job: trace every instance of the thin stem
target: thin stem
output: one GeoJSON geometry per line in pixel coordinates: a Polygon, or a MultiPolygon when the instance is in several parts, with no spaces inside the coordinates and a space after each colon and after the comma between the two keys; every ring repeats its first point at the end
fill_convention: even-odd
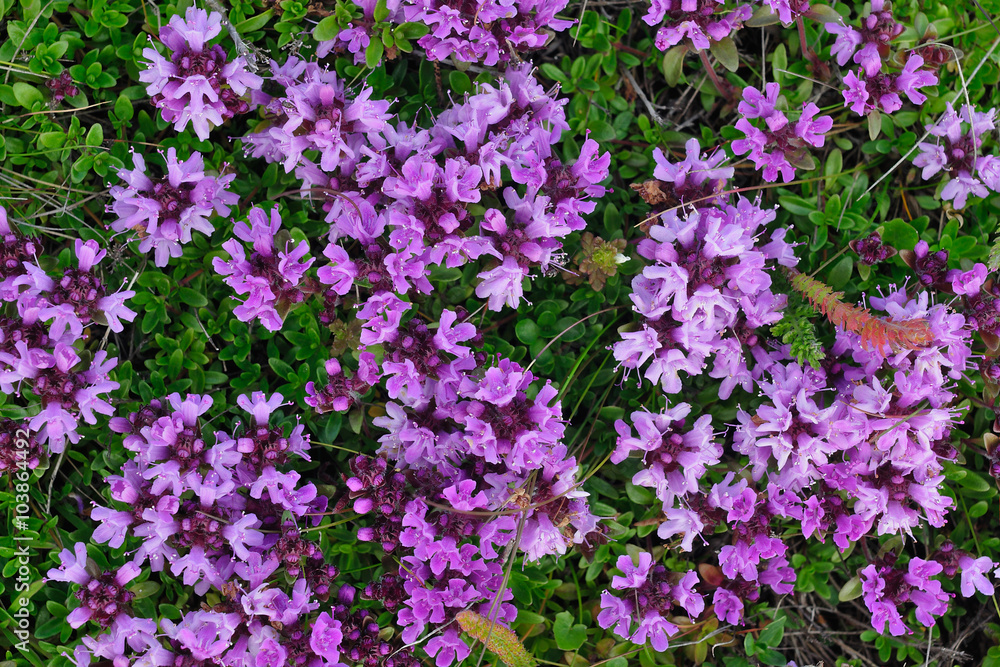
{"type": "Polygon", "coordinates": [[[699,54],[705,70],[720,94],[721,94],[729,100],[732,94],[732,86],[726,83],[721,80],[708,59],[708,53],[704,50],[700,50],[699,54]]]}

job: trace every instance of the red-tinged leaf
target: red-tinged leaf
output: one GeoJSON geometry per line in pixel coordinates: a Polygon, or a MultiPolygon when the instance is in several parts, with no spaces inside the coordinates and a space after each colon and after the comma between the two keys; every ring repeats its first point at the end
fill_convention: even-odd
{"type": "Polygon", "coordinates": [[[831,287],[802,273],[795,272],[791,277],[791,285],[806,297],[812,305],[824,315],[836,326],[859,335],[862,344],[871,349],[880,350],[887,346],[894,350],[918,349],[929,345],[934,339],[927,320],[920,318],[902,321],[885,320],[872,315],[868,310],[855,305],[847,304],[842,301],[843,292],[834,292],[831,287]]]}

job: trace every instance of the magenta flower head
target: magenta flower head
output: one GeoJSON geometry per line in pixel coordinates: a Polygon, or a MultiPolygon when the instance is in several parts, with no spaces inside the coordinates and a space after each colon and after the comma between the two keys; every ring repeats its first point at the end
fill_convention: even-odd
{"type": "Polygon", "coordinates": [[[141,573],[141,568],[132,562],[127,563],[116,571],[97,574],[96,564],[88,560],[85,543],[75,543],[73,552],[65,548],[60,554],[61,566],[55,569],[50,569],[47,574],[47,580],[75,583],[81,585],[74,595],[80,602],[80,606],[73,610],[66,619],[70,626],[76,628],[91,620],[106,629],[122,615],[128,616],[131,612],[130,604],[135,595],[126,589],[126,585],[141,573]]]}
{"type": "Polygon", "coordinates": [[[994,129],[995,108],[984,112],[978,112],[968,105],[963,106],[959,115],[949,101],[946,111],[936,124],[927,125],[927,130],[938,139],[937,143],[923,142],[916,147],[921,151],[913,161],[914,166],[922,169],[921,175],[926,180],[943,170],[951,175],[940,194],[944,200],[953,200],[955,209],[965,208],[969,196],[984,197],[991,191],[1000,192],[1000,159],[991,155],[983,155],[981,151],[984,135],[994,129]]]}
{"type": "Polygon", "coordinates": [[[785,183],[794,179],[796,166],[811,161],[807,146],[822,147],[825,142],[825,134],[832,127],[833,119],[828,116],[815,117],[819,110],[813,102],[804,104],[799,120],[792,125],[786,115],[776,107],[780,91],[779,83],[768,83],[763,94],[754,87],[746,87],[738,111],[743,117],[737,121],[736,128],[745,133],[745,138],[732,142],[733,151],[740,155],[748,153],[757,168],[763,170],[763,179],[772,182],[776,181],[779,173],[785,183]],[[750,123],[751,118],[763,120],[764,127],[760,128],[750,123]]]}
{"type": "Polygon", "coordinates": [[[914,105],[921,105],[927,98],[918,88],[937,85],[938,79],[934,73],[922,69],[924,62],[922,57],[912,53],[902,71],[894,74],[885,74],[880,71],[872,75],[866,74],[862,68],[857,74],[849,72],[843,82],[848,86],[842,93],[845,101],[843,106],[849,106],[858,115],[868,115],[875,111],[891,113],[902,108],[902,95],[906,96],[914,105]]]}
{"type": "Polygon", "coordinates": [[[725,39],[742,27],[743,23],[751,17],[752,10],[749,4],[741,4],[734,8],[726,7],[724,0],[653,0],[649,10],[642,18],[650,27],[663,23],[656,35],[655,42],[657,49],[664,51],[677,44],[686,42],[696,51],[709,49],[712,43],[725,39]]]}
{"type": "Polygon", "coordinates": [[[729,197],[720,194],[734,174],[734,168],[720,166],[726,159],[725,152],[720,150],[709,156],[702,157],[700,143],[693,137],[685,143],[686,156],[684,160],[676,164],[669,161],[660,148],[654,148],[653,155],[655,162],[654,177],[672,186],[674,199],[683,203],[693,202],[694,206],[703,207],[725,204],[729,197]]]}
{"type": "Polygon", "coordinates": [[[698,581],[697,574],[691,571],[684,575],[668,571],[663,565],[654,564],[651,554],[640,552],[638,565],[634,564],[630,555],[621,555],[615,565],[624,575],[612,577],[612,589],[625,592],[619,597],[608,591],[603,592],[597,621],[599,626],[611,630],[617,636],[637,644],[649,643],[656,651],[665,651],[669,646],[669,636],[678,632],[678,627],[667,619],[676,614],[675,606],[685,610],[691,618],[697,618],[704,609],[704,598],[693,589],[698,581]]]}
{"type": "Polygon", "coordinates": [[[293,305],[302,301],[305,295],[297,286],[315,259],[302,260],[309,250],[305,240],[290,250],[291,241],[287,241],[283,249],[274,248],[275,238],[281,227],[281,218],[277,207],[272,209],[269,218],[262,209],[255,207],[248,214],[249,226],[243,222],[237,223],[234,229],[235,238],[223,243],[223,247],[232,258],[228,261],[216,256],[212,266],[239,295],[247,295],[245,301],[233,311],[242,322],[257,319],[269,330],[276,331],[281,328],[284,314],[293,305]],[[248,254],[239,241],[251,244],[253,249],[248,254]]]}
{"type": "Polygon", "coordinates": [[[154,180],[147,176],[147,166],[142,156],[133,153],[134,170],[120,169],[117,174],[127,185],[111,187],[110,193],[115,200],[109,209],[118,217],[110,226],[117,232],[136,231],[140,238],[139,248],[141,252],[154,251],[154,262],[157,267],[166,266],[170,258],[181,257],[181,245],[191,242],[193,230],[210,236],[215,229],[209,221],[213,212],[223,216],[228,215],[231,207],[239,201],[238,195],[226,189],[235,178],[235,174],[214,177],[205,175],[203,158],[199,152],[193,152],[187,161],[179,162],[174,148],[169,148],[166,155],[167,176],[154,180]]]}
{"type": "Polygon", "coordinates": [[[221,125],[226,119],[249,111],[250,106],[242,97],[250,90],[259,89],[263,82],[260,77],[248,71],[245,59],[241,56],[227,63],[225,52],[219,45],[210,46],[205,43],[220,34],[222,17],[217,11],[209,14],[202,9],[190,7],[183,18],[175,16],[160,30],[160,40],[170,51],[170,60],[165,59],[153,48],[143,49],[143,55],[149,62],[148,68],[140,72],[139,79],[146,84],[154,106],[160,108],[164,119],[173,123],[178,131],[183,131],[190,122],[199,139],[206,140],[212,128],[221,125]]]}
{"type": "Polygon", "coordinates": [[[890,42],[903,32],[903,26],[894,19],[890,5],[883,0],[872,0],[870,13],[861,19],[860,29],[835,23],[825,23],[828,32],[837,36],[830,55],[836,57],[838,65],[844,66],[852,56],[855,63],[861,65],[865,74],[870,77],[875,76],[881,69],[883,60],[890,54],[890,42]]]}
{"type": "Polygon", "coordinates": [[[946,279],[951,283],[952,289],[956,294],[968,296],[972,296],[978,294],[983,284],[986,282],[988,269],[983,263],[976,263],[973,269],[964,272],[958,269],[950,270],[946,275],[946,279]]]}
{"type": "Polygon", "coordinates": [[[25,263],[28,274],[13,281],[13,285],[26,285],[30,288],[18,296],[22,304],[38,307],[38,316],[40,320],[51,323],[50,335],[59,339],[67,328],[74,337],[81,336],[84,326],[92,322],[107,324],[112,331],[119,333],[124,330],[121,320],[131,322],[137,314],[126,306],[125,302],[135,295],[135,291],[122,291],[110,294],[100,277],[92,270],[107,254],[96,241],[76,239],[74,246],[78,268],[67,268],[59,280],[51,278],[39,265],[25,263]]]}
{"type": "Polygon", "coordinates": [[[39,249],[38,244],[30,239],[15,234],[9,222],[6,209],[0,205],[0,300],[9,302],[17,300],[19,289],[16,282],[18,278],[25,275],[24,263],[34,258],[39,249]]]}

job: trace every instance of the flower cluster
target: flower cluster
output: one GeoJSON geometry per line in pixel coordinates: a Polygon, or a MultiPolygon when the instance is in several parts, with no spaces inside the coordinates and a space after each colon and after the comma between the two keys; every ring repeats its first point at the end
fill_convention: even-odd
{"type": "Polygon", "coordinates": [[[127,563],[115,573],[107,571],[97,575],[91,573],[97,566],[87,555],[86,545],[82,543],[75,543],[73,552],[65,548],[59,555],[61,563],[59,568],[48,570],[47,580],[79,584],[80,588],[76,592],[76,597],[81,604],[69,614],[66,620],[74,629],[90,621],[96,622],[102,629],[107,629],[120,618],[123,620],[131,616],[131,602],[134,596],[125,586],[139,575],[141,568],[134,563],[127,563]]]}
{"type": "MultiPolygon", "coordinates": [[[[642,465],[631,483],[653,489],[665,516],[657,534],[664,539],[680,537],[679,548],[688,552],[724,523],[732,534],[732,542],[718,551],[720,578],[713,597],[715,616],[730,623],[741,623],[748,604],[757,600],[765,584],[778,594],[790,592],[795,578],[778,525],[793,520],[801,525],[803,536],[822,540],[828,532],[842,551],[869,535],[910,534],[924,520],[940,528],[952,503],[943,488],[943,462],[956,458],[948,436],[960,413],[948,406],[957,398],[953,385],[970,367],[970,333],[963,316],[929,303],[926,292],[911,300],[902,289],[870,301],[898,322],[919,318],[927,322],[935,340],[928,347],[907,351],[865,348],[854,333],[838,332],[836,345],[828,352],[831,363],[819,369],[804,368],[788,357],[788,348],[753,347],[756,366],[747,378],[766,399],[752,412],[740,409],[733,448],[750,459],[749,480],[729,472],[722,481],[707,485],[708,474],[721,461],[722,447],[714,441],[710,416],[704,415],[688,428],[689,405],[682,403],[656,414],[640,411],[616,423],[619,439],[611,461],[619,463],[631,455],[641,455],[642,465]]],[[[889,620],[891,632],[902,631],[896,606],[911,599],[927,609],[917,617],[928,626],[948,607],[939,582],[929,578],[943,571],[941,565],[922,567],[916,558],[910,580],[870,566],[861,574],[874,627],[880,630],[889,620]]],[[[623,637],[637,634],[657,647],[674,629],[654,623],[643,632],[645,612],[636,612],[627,600],[604,594],[602,628],[624,620],[615,632],[623,637]],[[640,630],[630,631],[630,620],[640,621],[640,630]]],[[[989,566],[965,554],[960,566],[969,570],[963,592],[968,595],[987,587],[981,572],[989,566]]],[[[612,584],[615,589],[640,587],[623,579],[612,584]]],[[[627,576],[634,568],[618,563],[627,576]]],[[[958,564],[944,575],[954,577],[958,564]]]]}
{"type": "Polygon", "coordinates": [[[949,101],[945,114],[935,123],[927,126],[928,132],[939,139],[934,143],[922,142],[918,144],[919,153],[913,161],[913,165],[922,169],[921,175],[925,180],[942,171],[947,172],[950,177],[941,192],[941,198],[953,201],[955,208],[964,208],[969,196],[986,197],[990,191],[1000,192],[1000,160],[995,156],[981,154],[984,136],[995,129],[995,108],[981,113],[964,104],[958,114],[949,101]]]}
{"type": "Polygon", "coordinates": [[[210,236],[215,229],[209,221],[213,213],[223,216],[229,215],[230,207],[238,203],[240,197],[226,189],[235,178],[235,173],[214,177],[205,175],[203,157],[195,150],[186,161],[180,162],[173,147],[166,152],[167,176],[154,180],[147,175],[147,166],[144,158],[133,152],[134,170],[120,169],[116,175],[127,185],[111,187],[110,193],[115,201],[107,209],[118,218],[110,226],[117,232],[135,231],[140,238],[139,251],[144,253],[153,250],[155,266],[165,267],[171,258],[181,257],[181,245],[191,241],[193,230],[210,236]]]}
{"type": "Polygon", "coordinates": [[[655,180],[631,186],[649,205],[660,207],[681,204],[690,204],[700,207],[724,204],[728,199],[722,192],[734,173],[734,168],[720,166],[726,159],[725,151],[716,151],[712,156],[703,156],[697,139],[691,138],[685,144],[686,158],[678,163],[670,162],[659,147],[653,149],[655,165],[653,175],[655,180]]]}
{"type": "MultiPolygon", "coordinates": [[[[362,610],[351,612],[356,592],[351,586],[336,586],[337,569],[326,564],[318,545],[306,540],[302,524],[318,526],[327,503],[312,484],[301,484],[299,473],[285,468],[296,458],[308,460],[309,443],[301,423],[288,430],[270,424],[283,399],[279,393],[269,397],[257,392],[236,401],[251,417],[241,432],[207,431],[200,418],[213,406],[212,397],[172,394],[164,401],[157,400],[126,418],[113,418],[111,429],[124,435],[125,448],[134,453],[120,474],[108,478],[115,507],[94,507],[92,517],[100,523],[93,540],[117,548],[138,537],[134,558],[115,574],[96,574],[81,543],[61,555],[62,566],[49,572],[50,580],[77,583],[80,606],[69,615],[73,627],[92,620],[108,632],[86,639],[77,656],[78,664],[88,664],[91,655],[111,661],[136,660],[156,664],[181,664],[208,659],[219,665],[267,664],[279,667],[303,664],[337,664],[342,654],[355,662],[388,655],[396,648],[380,638],[378,624],[362,610]],[[187,612],[180,621],[159,620],[160,634],[155,620],[134,617],[126,584],[147,564],[154,573],[167,568],[200,596],[214,588],[222,601],[213,608],[187,612]],[[333,608],[317,614],[322,602],[334,598],[333,608]]],[[[410,667],[409,652],[403,651],[392,664],[410,667]]]]}
{"type": "Polygon", "coordinates": [[[297,287],[314,259],[302,260],[308,251],[308,244],[304,241],[289,250],[290,241],[286,241],[283,248],[275,248],[275,241],[281,226],[281,220],[277,206],[271,209],[270,218],[262,209],[254,207],[248,214],[249,226],[243,222],[237,223],[234,229],[235,238],[225,241],[222,246],[231,257],[228,261],[220,257],[213,258],[213,267],[238,294],[246,295],[246,299],[234,310],[234,314],[243,321],[258,319],[268,330],[275,331],[281,328],[284,315],[293,304],[303,301],[305,294],[297,287]],[[252,250],[248,253],[240,241],[252,245],[252,250]]]}
{"type": "Polygon", "coordinates": [[[139,73],[139,80],[147,85],[147,92],[165,120],[172,123],[178,131],[183,131],[190,123],[199,139],[206,140],[212,128],[222,125],[229,118],[250,111],[250,105],[242,98],[249,91],[259,89],[264,80],[247,70],[247,63],[243,55],[228,63],[225,52],[220,45],[209,46],[208,42],[221,33],[222,14],[189,7],[183,19],[177,14],[160,31],[159,39],[170,51],[169,61],[153,48],[145,48],[143,54],[150,66],[139,73]]]}
{"type": "Polygon", "coordinates": [[[927,627],[935,626],[935,617],[940,616],[947,611],[950,595],[942,590],[941,581],[930,578],[942,573],[943,565],[937,561],[911,558],[905,570],[894,567],[897,555],[890,553],[865,567],[860,574],[865,605],[872,611],[872,626],[881,633],[887,626],[890,633],[895,636],[910,633],[899,610],[901,604],[912,602],[915,606],[915,616],[920,623],[927,627]]]}
{"type": "Polygon", "coordinates": [[[43,444],[53,453],[64,452],[66,441],[79,442],[78,427],[81,419],[89,424],[97,424],[95,413],[109,415],[114,410],[103,396],[120,386],[108,377],[118,362],[103,350],[95,351],[88,367],[84,365],[78,346],[88,339],[91,325],[106,324],[115,333],[123,330],[122,320],[131,322],[137,314],[124,304],[135,292],[129,291],[109,292],[96,268],[106,254],[95,241],[75,241],[76,264],[64,269],[61,276],[53,277],[32,256],[39,247],[36,242],[16,235],[8,222],[5,210],[0,209],[0,233],[3,237],[4,272],[0,290],[0,298],[16,307],[16,317],[0,317],[0,391],[10,396],[20,396],[26,400],[30,416],[25,423],[6,422],[2,460],[13,461],[21,455],[16,445],[18,431],[27,426],[29,446],[22,451],[30,459],[29,467],[37,465],[43,444]]]}
{"type": "Polygon", "coordinates": [[[248,155],[280,163],[288,174],[294,170],[303,181],[303,191],[307,194],[312,187],[331,187],[329,175],[344,171],[348,173],[363,155],[362,150],[374,141],[374,136],[387,125],[389,102],[384,100],[370,100],[374,90],[366,86],[350,99],[344,84],[334,72],[321,68],[317,63],[304,61],[292,57],[280,66],[272,60],[272,81],[284,94],[272,96],[256,89],[252,95],[253,102],[262,108],[269,123],[264,131],[247,135],[248,155]],[[315,155],[320,156],[318,165],[312,160],[315,155]]]}
{"type": "Polygon", "coordinates": [[[795,167],[813,163],[806,146],[822,147],[825,142],[825,133],[832,128],[833,120],[830,116],[816,117],[820,110],[813,102],[805,103],[798,120],[792,125],[784,112],[777,108],[781,85],[773,82],[765,85],[764,93],[752,86],[745,88],[738,110],[742,117],[736,122],[736,128],[745,134],[745,138],[734,141],[731,146],[736,154],[748,154],[766,181],[776,182],[779,172],[784,182],[789,182],[795,177],[795,167]],[[760,119],[764,124],[763,130],[750,123],[750,119],[760,119]]]}
{"type": "Polygon", "coordinates": [[[918,88],[936,85],[938,80],[936,75],[923,69],[924,61],[920,55],[911,54],[902,70],[896,73],[888,74],[879,71],[874,74],[868,74],[866,69],[848,73],[843,80],[847,87],[843,92],[845,106],[849,106],[855,113],[866,116],[876,111],[891,113],[902,108],[901,95],[906,95],[913,104],[920,105],[926,100],[926,96],[918,88]]]}
{"type": "Polygon", "coordinates": [[[430,61],[443,61],[453,58],[458,62],[480,63],[489,66],[520,60],[520,55],[543,48],[552,32],[560,32],[572,25],[572,21],[555,17],[567,6],[567,0],[512,0],[500,3],[478,1],[470,2],[455,0],[395,0],[384,5],[385,17],[378,16],[378,4],[374,2],[357,2],[362,16],[352,20],[331,40],[320,42],[316,55],[323,57],[333,51],[345,51],[354,54],[356,64],[364,64],[366,50],[373,39],[380,39],[380,32],[385,23],[401,25],[405,34],[408,25],[426,26],[429,30],[416,41],[430,61]]]}
{"type": "Polygon", "coordinates": [[[616,566],[623,574],[612,577],[612,588],[619,591],[628,591],[619,597],[605,590],[601,597],[601,610],[596,620],[602,628],[611,628],[615,635],[637,644],[649,643],[656,651],[665,651],[668,647],[668,637],[678,631],[677,626],[669,620],[674,606],[682,607],[692,619],[700,616],[705,606],[703,596],[695,590],[698,580],[697,572],[691,571],[684,575],[670,572],[660,564],[654,565],[650,553],[640,552],[637,565],[630,556],[624,555],[618,558],[616,566]]]}
{"type": "Polygon", "coordinates": [[[643,21],[650,26],[661,25],[655,37],[655,47],[663,52],[675,45],[682,43],[689,44],[695,51],[708,50],[712,43],[721,41],[740,29],[752,14],[752,7],[748,4],[739,4],[734,8],[725,7],[725,0],[653,0],[649,9],[643,17],[643,21]]]}
{"type": "Polygon", "coordinates": [[[64,70],[58,77],[50,78],[45,81],[46,86],[51,92],[51,96],[50,103],[54,105],[60,102],[67,97],[75,97],[79,92],[78,88],[73,84],[72,76],[68,70],[64,70]]]}
{"type": "MultiPolygon", "coordinates": [[[[548,96],[525,66],[509,69],[498,85],[486,85],[437,117],[431,130],[388,124],[388,103],[370,101],[371,88],[364,88],[352,98],[333,74],[292,59],[282,66],[274,65],[273,81],[285,92],[273,97],[257,94],[255,98],[273,117],[267,131],[247,136],[252,154],[283,163],[286,171],[296,170],[305,193],[322,192],[330,226],[329,243],[323,253],[332,263],[318,269],[316,287],[309,277],[302,288],[296,287],[308,263],[278,263],[283,271],[294,266],[295,279],[283,276],[280,295],[271,287],[276,297],[249,298],[247,303],[268,305],[237,308],[236,315],[244,320],[263,315],[269,328],[281,325],[273,305],[275,300],[288,306],[304,299],[307,293],[323,294],[326,320],[333,321],[342,297],[359,286],[368,293],[358,312],[368,332],[361,336],[365,346],[394,340],[408,304],[400,298],[412,292],[430,293],[430,270],[438,264],[451,268],[488,256],[493,267],[482,271],[476,293],[492,310],[517,306],[523,297],[523,282],[534,266],[546,272],[560,260],[561,238],[586,226],[582,216],[595,208],[591,199],[603,195],[610,155],[599,155],[596,142],[586,139],[577,162],[565,166],[551,151],[567,124],[561,103],[548,96]],[[468,208],[482,201],[484,191],[500,194],[477,221],[468,208]],[[350,254],[340,241],[356,241],[350,254]],[[467,233],[478,221],[480,235],[467,233]],[[509,173],[513,182],[502,183],[502,173],[509,173]],[[318,163],[311,161],[315,151],[322,157],[318,163]]],[[[371,386],[380,374],[369,363],[359,381],[371,386]]],[[[234,272],[234,287],[251,271],[247,268],[234,272]]],[[[235,269],[220,260],[215,267],[225,273],[235,269]]],[[[245,241],[255,232],[240,229],[245,241]]]]}
{"type": "Polygon", "coordinates": [[[531,399],[527,398],[533,375],[506,358],[485,366],[455,343],[472,339],[476,331],[470,324],[453,325],[455,315],[446,310],[433,340],[424,325],[412,321],[386,348],[385,369],[399,369],[385,383],[396,400],[386,403],[386,416],[375,419],[375,425],[384,429],[379,458],[356,457],[351,463],[351,476],[344,476],[349,493],[337,504],[372,518],[358,533],[359,540],[379,543],[387,551],[398,553],[402,567],[371,586],[365,595],[382,601],[389,610],[397,609],[404,640],[410,644],[432,629],[441,628],[441,634],[432,634],[425,648],[440,667],[462,660],[471,653],[453,619],[469,607],[502,623],[511,623],[517,615],[508,590],[498,599],[503,579],[502,551],[520,530],[519,548],[531,562],[550,554],[562,554],[574,545],[595,544],[602,536],[576,480],[578,466],[561,442],[563,431],[555,389],[548,383],[531,399]]]}
{"type": "Polygon", "coordinates": [[[904,26],[896,21],[892,13],[891,4],[883,0],[871,0],[870,13],[861,19],[861,26],[857,28],[836,23],[826,23],[825,28],[830,33],[837,36],[830,55],[836,57],[838,65],[843,66],[853,57],[853,62],[859,65],[866,76],[875,77],[882,69],[883,60],[888,57],[890,50],[890,42],[904,32],[904,26]]]}
{"type": "Polygon", "coordinates": [[[709,376],[721,379],[720,396],[726,399],[738,384],[749,390],[751,379],[743,353],[744,344],[752,350],[759,345],[754,329],[779,320],[786,297],[772,293],[770,272],[776,264],[792,267],[796,261],[782,229],[776,230],[762,248],[756,245],[764,226],[775,218],[773,211],[760,208],[749,200],[741,198],[735,203],[683,211],[671,210],[660,216],[660,224],[649,229],[649,237],[639,242],[638,254],[653,263],[632,281],[634,310],[643,316],[642,327],[623,334],[622,340],[614,345],[614,357],[627,372],[650,363],[644,374],[645,379],[661,385],[666,394],[681,392],[681,371],[691,376],[703,374],[708,359],[715,354],[715,364],[709,376]],[[725,337],[727,331],[735,332],[735,336],[725,337]]]}

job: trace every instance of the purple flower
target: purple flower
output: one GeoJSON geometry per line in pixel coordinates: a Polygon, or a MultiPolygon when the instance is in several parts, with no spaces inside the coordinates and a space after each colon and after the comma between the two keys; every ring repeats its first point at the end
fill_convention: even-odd
{"type": "Polygon", "coordinates": [[[328,612],[322,612],[313,623],[309,640],[309,644],[314,653],[331,663],[338,663],[340,659],[340,647],[343,639],[342,624],[339,620],[332,618],[328,612]]]}
{"type": "Polygon", "coordinates": [[[303,300],[305,295],[297,286],[315,259],[302,260],[309,250],[305,240],[289,251],[289,240],[283,249],[274,248],[274,240],[281,226],[281,220],[277,206],[271,210],[270,221],[262,209],[254,207],[248,214],[249,226],[243,222],[236,223],[234,234],[238,240],[252,245],[253,249],[248,256],[243,246],[234,238],[221,244],[231,257],[229,261],[216,257],[213,261],[213,267],[238,294],[247,296],[244,302],[233,311],[242,322],[257,319],[269,330],[276,331],[281,328],[284,314],[291,306],[303,300]]]}
{"type": "Polygon", "coordinates": [[[862,65],[865,74],[870,77],[875,76],[881,69],[883,59],[889,55],[890,42],[904,31],[903,25],[895,21],[891,9],[884,0],[872,0],[870,13],[861,19],[860,29],[833,23],[825,23],[827,32],[837,35],[831,54],[836,56],[838,65],[844,66],[853,54],[855,63],[862,65]]]}
{"type": "Polygon", "coordinates": [[[953,200],[955,208],[964,208],[969,195],[985,197],[990,190],[1000,191],[1000,166],[994,156],[980,155],[983,134],[994,129],[995,109],[984,112],[976,112],[967,105],[962,107],[960,117],[949,102],[945,113],[938,122],[927,126],[928,132],[939,138],[937,143],[923,142],[917,145],[921,151],[913,161],[914,166],[922,168],[922,177],[926,180],[942,170],[949,172],[951,176],[941,193],[942,199],[953,200]]]}
{"type": "Polygon", "coordinates": [[[725,3],[718,0],[653,0],[649,10],[642,18],[651,27],[666,21],[658,30],[655,40],[656,48],[663,51],[686,40],[696,51],[709,49],[712,42],[720,41],[737,31],[752,14],[750,5],[740,5],[731,10],[725,7],[725,3]]]}
{"type": "Polygon", "coordinates": [[[522,282],[527,275],[527,271],[518,265],[517,261],[511,257],[506,257],[502,264],[491,270],[480,274],[482,281],[476,288],[476,297],[488,299],[488,306],[490,310],[497,311],[501,310],[504,304],[515,309],[523,296],[522,282]]]}
{"type": "Polygon", "coordinates": [[[616,589],[621,590],[628,588],[640,588],[645,583],[653,562],[650,554],[643,552],[639,554],[639,561],[638,565],[634,564],[632,558],[626,555],[619,556],[615,566],[622,572],[624,576],[614,576],[612,580],[612,587],[616,589]]]}
{"type": "Polygon", "coordinates": [[[900,95],[906,95],[913,104],[920,105],[926,100],[926,96],[917,89],[921,87],[936,85],[938,81],[936,74],[921,69],[924,61],[919,55],[911,54],[902,71],[895,74],[884,74],[880,72],[870,75],[861,70],[856,74],[850,71],[844,79],[847,89],[842,92],[845,100],[844,106],[848,106],[859,115],[868,115],[874,111],[881,111],[891,113],[903,107],[900,95]]]}
{"type": "Polygon", "coordinates": [[[804,104],[800,118],[794,125],[790,124],[784,113],[775,107],[781,87],[776,83],[768,83],[764,93],[753,87],[744,88],[743,97],[738,109],[742,116],[736,123],[736,128],[744,132],[746,138],[733,141],[732,148],[738,154],[748,153],[758,169],[763,169],[763,179],[774,182],[779,172],[785,182],[793,180],[795,172],[795,165],[804,161],[809,157],[806,145],[820,147],[824,145],[826,132],[830,130],[833,120],[828,116],[814,118],[820,109],[813,103],[804,104]],[[767,129],[762,130],[751,124],[749,119],[763,119],[767,129]]]}
{"type": "Polygon", "coordinates": [[[983,263],[976,263],[972,269],[964,272],[960,270],[955,269],[948,271],[946,278],[951,284],[953,291],[959,295],[973,296],[979,293],[980,290],[987,278],[988,269],[983,263]]]}
{"type": "MultiPolygon", "coordinates": [[[[692,202],[699,207],[725,204],[728,198],[721,194],[727,181],[734,175],[734,167],[719,167],[726,158],[724,151],[717,151],[710,157],[701,158],[701,150],[698,140],[692,138],[685,143],[686,155],[684,160],[676,164],[669,162],[659,147],[653,149],[655,165],[653,177],[671,185],[673,190],[673,197],[680,202],[692,202]]],[[[654,204],[658,202],[648,202],[654,204]]]]}
{"type": "Polygon", "coordinates": [[[146,84],[154,106],[160,108],[164,119],[173,123],[178,131],[183,131],[190,122],[199,140],[207,140],[212,127],[221,125],[226,119],[249,111],[250,107],[242,98],[250,89],[259,89],[264,80],[247,70],[247,63],[242,56],[227,64],[225,51],[218,45],[209,47],[206,43],[220,33],[222,17],[218,12],[209,13],[190,6],[183,19],[177,14],[160,30],[160,40],[170,51],[170,60],[165,59],[153,48],[143,49],[143,55],[149,62],[148,68],[140,72],[139,79],[146,84]]]}
{"type": "Polygon", "coordinates": [[[964,597],[972,597],[977,590],[984,595],[989,596],[994,595],[994,586],[986,575],[991,573],[996,564],[989,557],[982,557],[975,559],[966,555],[959,558],[958,564],[962,571],[961,576],[961,592],[964,597]]]}
{"type": "Polygon", "coordinates": [[[720,621],[724,621],[732,625],[741,625],[743,621],[744,604],[740,597],[729,590],[721,587],[716,590],[713,598],[713,602],[716,615],[720,621]]]}
{"type": "Polygon", "coordinates": [[[678,627],[666,619],[673,614],[673,605],[681,606],[690,613],[704,609],[704,600],[693,588],[697,583],[697,573],[690,571],[682,577],[679,573],[670,572],[661,565],[654,565],[650,554],[642,552],[639,556],[639,564],[635,565],[629,555],[623,555],[618,558],[616,566],[626,576],[615,576],[612,581],[612,588],[626,592],[620,597],[613,595],[607,590],[601,594],[601,610],[597,617],[598,625],[605,629],[612,628],[613,633],[621,638],[640,644],[649,643],[656,651],[665,651],[669,646],[669,636],[678,632],[678,627]],[[633,622],[637,624],[632,631],[633,622]]]}
{"type": "Polygon", "coordinates": [[[100,277],[92,270],[107,254],[96,241],[76,239],[74,246],[78,267],[66,269],[59,280],[52,279],[40,266],[24,263],[28,273],[15,280],[14,284],[28,285],[29,289],[19,295],[19,302],[32,308],[38,308],[38,318],[43,321],[52,321],[50,335],[59,339],[67,328],[75,338],[81,336],[84,326],[92,322],[106,323],[112,331],[119,333],[124,330],[121,320],[131,322],[137,314],[125,305],[125,301],[135,295],[135,291],[121,291],[109,294],[100,277]]]}
{"type": "Polygon", "coordinates": [[[68,70],[64,70],[57,78],[50,78],[45,81],[46,87],[50,89],[51,93],[51,103],[54,104],[61,102],[65,97],[74,97],[79,94],[79,90],[73,83],[72,76],[68,70]]]}
{"type": "Polygon", "coordinates": [[[148,178],[145,161],[140,155],[133,153],[134,170],[119,169],[118,175],[127,185],[111,187],[111,194],[115,201],[109,209],[118,217],[110,226],[117,232],[136,231],[140,238],[139,248],[142,253],[154,249],[156,267],[166,266],[170,258],[181,256],[181,245],[191,241],[193,231],[199,231],[210,236],[215,229],[208,220],[214,212],[225,217],[240,197],[225,190],[237,175],[231,174],[216,178],[205,175],[201,153],[193,152],[188,160],[179,162],[174,148],[169,148],[166,155],[167,176],[156,180],[148,178]]]}
{"type": "Polygon", "coordinates": [[[127,563],[115,572],[105,572],[99,575],[93,575],[90,571],[85,543],[75,543],[73,553],[66,548],[60,553],[61,565],[59,569],[52,569],[46,574],[49,580],[77,583],[81,586],[74,594],[81,604],[67,616],[67,622],[74,628],[80,627],[90,619],[105,629],[109,627],[122,615],[130,615],[130,603],[135,596],[124,587],[140,574],[141,568],[132,563],[127,563]]]}

